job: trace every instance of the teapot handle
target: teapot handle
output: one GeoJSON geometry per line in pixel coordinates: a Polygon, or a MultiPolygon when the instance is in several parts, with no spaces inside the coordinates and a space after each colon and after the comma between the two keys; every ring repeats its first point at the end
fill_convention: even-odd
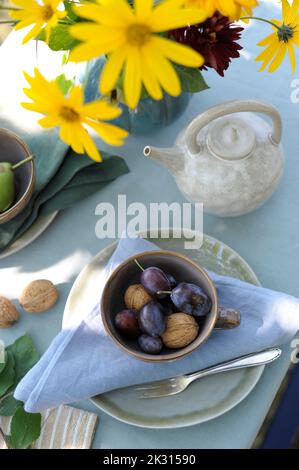
{"type": "Polygon", "coordinates": [[[263,113],[270,116],[273,122],[273,131],[269,136],[270,142],[275,145],[279,145],[281,140],[282,132],[282,123],[280,115],[277,109],[271,105],[257,100],[242,100],[244,101],[235,100],[233,101],[229,101],[217,106],[211,107],[197,117],[190,123],[185,132],[185,136],[187,147],[192,154],[200,153],[201,148],[197,141],[197,136],[200,131],[213,120],[228,114],[243,112],[252,112],[263,113]]]}

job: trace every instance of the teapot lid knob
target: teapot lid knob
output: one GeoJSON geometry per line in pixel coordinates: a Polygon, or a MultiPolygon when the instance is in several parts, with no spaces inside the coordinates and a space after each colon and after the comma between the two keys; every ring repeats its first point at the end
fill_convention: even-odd
{"type": "Polygon", "coordinates": [[[220,118],[214,121],[210,126],[207,137],[207,145],[211,153],[213,153],[216,157],[227,160],[239,160],[247,157],[254,150],[256,142],[255,132],[250,125],[246,123],[244,119],[235,117],[227,116],[229,117],[220,118]]]}

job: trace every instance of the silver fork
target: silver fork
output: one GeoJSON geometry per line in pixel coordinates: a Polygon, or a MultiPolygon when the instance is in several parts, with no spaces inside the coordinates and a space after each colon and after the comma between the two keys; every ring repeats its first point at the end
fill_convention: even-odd
{"type": "Polygon", "coordinates": [[[281,350],[278,348],[274,348],[240,357],[194,373],[159,381],[152,382],[136,388],[136,389],[144,392],[138,397],[143,399],[164,397],[177,394],[182,392],[194,381],[206,376],[228,371],[271,363],[281,356],[281,350]]]}

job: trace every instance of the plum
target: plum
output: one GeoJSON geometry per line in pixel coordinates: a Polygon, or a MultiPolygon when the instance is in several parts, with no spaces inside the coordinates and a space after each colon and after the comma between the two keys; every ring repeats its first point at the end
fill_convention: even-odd
{"type": "Polygon", "coordinates": [[[147,334],[153,337],[157,337],[164,333],[166,326],[166,320],[164,314],[163,307],[156,301],[152,301],[143,306],[139,313],[139,325],[142,332],[147,334]]]}
{"type": "Polygon", "coordinates": [[[210,299],[203,290],[202,288],[194,284],[182,282],[174,289],[172,291],[170,296],[172,301],[176,307],[180,312],[192,315],[195,317],[201,317],[207,315],[211,309],[212,304],[210,299]]]}
{"type": "Polygon", "coordinates": [[[149,267],[144,270],[141,275],[141,283],[147,292],[152,296],[156,298],[163,298],[167,296],[169,291],[172,289],[171,282],[172,282],[167,275],[160,268],[156,267],[149,267]]]}
{"type": "Polygon", "coordinates": [[[162,351],[163,345],[162,340],[158,337],[154,337],[144,334],[139,337],[138,342],[141,349],[143,351],[146,353],[153,354],[158,354],[162,351]]]}
{"type": "Polygon", "coordinates": [[[141,332],[140,331],[137,314],[136,311],[127,309],[120,312],[115,316],[115,318],[114,322],[116,327],[120,332],[128,337],[135,338],[139,336],[141,332]]]}

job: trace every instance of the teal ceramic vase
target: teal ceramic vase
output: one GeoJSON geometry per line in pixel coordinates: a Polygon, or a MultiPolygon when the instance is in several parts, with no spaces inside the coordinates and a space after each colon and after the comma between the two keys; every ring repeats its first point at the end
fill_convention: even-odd
{"type": "MultiPolygon", "coordinates": [[[[150,134],[162,129],[173,123],[177,119],[181,116],[187,107],[190,100],[193,94],[184,92],[178,97],[172,97],[164,93],[163,99],[158,101],[152,99],[148,97],[140,100],[137,108],[133,109],[128,108],[124,103],[118,102],[123,111],[120,117],[112,122],[127,130],[133,135],[141,135],[150,134]]],[[[85,95],[86,103],[99,98],[100,94],[98,89],[99,79],[104,63],[103,59],[97,59],[88,63],[84,73],[85,95]]]]}

